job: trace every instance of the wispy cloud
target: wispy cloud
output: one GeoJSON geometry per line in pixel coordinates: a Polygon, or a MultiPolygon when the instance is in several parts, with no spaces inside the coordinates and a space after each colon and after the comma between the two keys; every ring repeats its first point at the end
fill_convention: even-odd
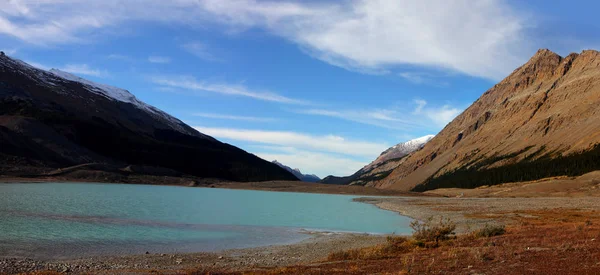
{"type": "Polygon", "coordinates": [[[270,145],[285,146],[323,152],[333,153],[352,156],[360,156],[370,158],[374,158],[381,152],[389,147],[385,144],[362,141],[349,140],[340,136],[332,135],[326,135],[318,136],[295,132],[283,131],[271,131],[229,128],[213,128],[196,126],[195,129],[201,132],[214,137],[242,141],[251,142],[270,145]]]}
{"type": "Polygon", "coordinates": [[[410,72],[406,71],[398,73],[399,76],[412,83],[417,84],[424,84],[439,87],[449,86],[448,82],[442,79],[442,76],[430,73],[422,72],[410,72]]]}
{"type": "MultiPolygon", "coordinates": [[[[161,23],[188,25],[204,25],[207,21],[240,31],[247,29],[261,29],[295,43],[308,54],[332,65],[363,72],[385,72],[399,65],[413,65],[441,68],[469,75],[495,79],[503,77],[524,61],[534,51],[529,42],[536,37],[527,34],[531,19],[510,6],[510,2],[499,0],[478,1],[460,0],[455,1],[435,0],[413,1],[379,0],[357,0],[328,2],[270,1],[242,0],[231,1],[213,0],[190,0],[168,1],[157,0],[137,1],[103,0],[75,1],[43,0],[38,1],[9,1],[0,12],[0,34],[15,37],[29,43],[47,44],[79,43],[90,40],[84,37],[97,29],[113,28],[128,21],[151,21],[161,23]]],[[[206,49],[206,45],[199,43],[187,45],[200,57],[210,60],[215,57],[206,49]]]]}
{"type": "Polygon", "coordinates": [[[166,64],[171,62],[171,58],[162,56],[149,56],[148,58],[148,62],[153,63],[162,64],[166,64]]]}
{"type": "Polygon", "coordinates": [[[110,75],[107,71],[91,68],[89,65],[85,64],[68,64],[63,67],[59,68],[60,70],[71,73],[81,75],[93,76],[98,77],[106,77],[110,75]]]}
{"type": "Polygon", "coordinates": [[[203,81],[199,81],[192,77],[174,77],[155,76],[150,77],[150,81],[158,85],[165,87],[177,88],[197,92],[212,92],[226,95],[247,97],[259,100],[290,104],[308,104],[308,102],[301,100],[283,96],[273,92],[253,90],[245,86],[235,84],[211,83],[203,81]]]}
{"type": "Polygon", "coordinates": [[[301,169],[302,173],[309,174],[315,174],[321,178],[331,175],[340,176],[347,176],[353,174],[361,168],[365,166],[368,162],[362,161],[347,157],[299,149],[292,147],[287,147],[269,146],[268,148],[259,146],[249,146],[249,150],[253,151],[256,155],[268,161],[276,160],[288,166],[301,169]]]}
{"type": "Polygon", "coordinates": [[[17,53],[18,50],[14,48],[10,49],[0,49],[0,51],[4,52],[7,55],[11,56],[17,53]]]}
{"type": "Polygon", "coordinates": [[[420,129],[434,131],[438,130],[449,122],[464,109],[447,104],[438,106],[428,106],[427,101],[418,99],[414,101],[412,105],[399,108],[392,108],[388,109],[382,108],[367,110],[353,110],[305,109],[292,110],[294,113],[331,117],[345,120],[389,129],[402,130],[411,130],[420,129]]]}
{"type": "Polygon", "coordinates": [[[401,129],[403,130],[416,128],[420,126],[418,123],[398,116],[398,112],[393,110],[380,109],[372,110],[339,110],[317,109],[304,109],[300,110],[294,110],[295,113],[331,117],[360,123],[390,129],[401,129]]]}
{"type": "Polygon", "coordinates": [[[224,128],[198,127],[194,129],[206,134],[235,144],[268,161],[277,160],[292,167],[299,168],[305,173],[313,173],[323,177],[331,174],[344,176],[352,174],[377,157],[379,153],[390,147],[387,144],[348,139],[340,136],[332,135],[316,135],[287,131],[276,131],[224,128]]]}
{"type": "Polygon", "coordinates": [[[424,100],[418,99],[414,101],[417,106],[414,111],[413,114],[417,116],[424,116],[434,123],[439,126],[444,126],[450,122],[458,115],[463,111],[463,109],[454,107],[449,105],[448,104],[436,107],[427,107],[428,103],[424,100]]]}
{"type": "Polygon", "coordinates": [[[133,61],[133,57],[132,59],[130,56],[119,54],[109,54],[107,57],[108,59],[124,61],[129,62],[133,61]]]}
{"type": "Polygon", "coordinates": [[[207,61],[222,61],[222,59],[217,57],[212,53],[209,51],[208,47],[205,43],[199,42],[190,42],[192,43],[187,43],[182,45],[182,48],[188,52],[196,56],[197,57],[207,61]]]}
{"type": "Polygon", "coordinates": [[[242,116],[232,115],[223,114],[209,113],[193,113],[192,116],[207,118],[215,119],[234,120],[240,121],[257,122],[273,122],[278,120],[279,119],[267,117],[242,116]]]}

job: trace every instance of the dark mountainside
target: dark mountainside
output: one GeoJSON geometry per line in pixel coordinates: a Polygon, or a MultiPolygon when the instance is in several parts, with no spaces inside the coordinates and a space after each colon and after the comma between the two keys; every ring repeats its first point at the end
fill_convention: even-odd
{"type": "Polygon", "coordinates": [[[402,190],[424,191],[433,189],[454,187],[467,188],[511,182],[526,181],[556,176],[576,176],[600,169],[600,55],[599,51],[587,50],[579,54],[573,53],[564,58],[544,48],[538,51],[529,61],[486,92],[473,104],[449,124],[421,150],[410,155],[386,178],[370,182],[369,186],[402,190]]]}
{"type": "Polygon", "coordinates": [[[0,175],[11,176],[30,176],[72,166],[86,164],[87,169],[114,170],[113,172],[171,176],[190,175],[205,178],[216,178],[239,181],[297,180],[292,174],[277,166],[233,146],[220,142],[213,138],[202,134],[175,118],[138,100],[125,90],[86,81],[60,71],[44,71],[8,57],[1,53],[0,61],[0,175]]]}

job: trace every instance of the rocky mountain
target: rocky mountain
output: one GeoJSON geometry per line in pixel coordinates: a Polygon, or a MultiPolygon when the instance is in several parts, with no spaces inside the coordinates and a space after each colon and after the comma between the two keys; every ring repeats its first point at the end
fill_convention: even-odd
{"type": "Polygon", "coordinates": [[[421,191],[444,187],[458,187],[467,188],[511,182],[534,180],[554,176],[574,176],[600,169],[600,84],[600,53],[592,49],[562,57],[546,49],[541,49],[530,60],[483,94],[480,98],[448,125],[420,150],[410,155],[396,168],[387,177],[369,182],[368,185],[382,188],[421,191]]]}
{"type": "Polygon", "coordinates": [[[343,185],[347,184],[356,185],[364,185],[368,183],[385,177],[402,162],[405,156],[420,149],[435,136],[433,134],[421,137],[401,143],[389,148],[380,154],[378,158],[352,175],[344,177],[329,176],[320,181],[321,183],[332,184],[338,184],[343,185]]]}
{"type": "Polygon", "coordinates": [[[126,90],[92,82],[58,70],[45,71],[31,66],[19,60],[13,59],[1,52],[0,60],[0,175],[29,175],[71,166],[100,167],[126,173],[186,175],[241,181],[284,180],[297,180],[292,174],[277,166],[235,147],[218,141],[195,130],[179,120],[154,107],[144,103],[126,90]]]}
{"type": "Polygon", "coordinates": [[[298,168],[292,169],[292,168],[281,163],[276,160],[275,160],[271,162],[283,168],[291,173],[295,176],[300,180],[304,182],[317,182],[321,180],[319,177],[313,174],[303,174],[298,168]]]}

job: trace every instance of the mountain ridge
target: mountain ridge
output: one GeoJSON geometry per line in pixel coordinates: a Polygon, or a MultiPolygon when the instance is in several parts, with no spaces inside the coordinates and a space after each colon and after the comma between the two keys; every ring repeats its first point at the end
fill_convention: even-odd
{"type": "Polygon", "coordinates": [[[293,169],[290,167],[281,163],[276,160],[274,160],[271,162],[281,167],[290,172],[300,180],[306,182],[317,182],[321,180],[319,177],[313,174],[303,174],[298,167],[293,169]]]}
{"type": "Polygon", "coordinates": [[[322,183],[343,185],[347,184],[354,185],[364,185],[373,180],[374,179],[385,177],[396,167],[400,164],[403,158],[407,155],[422,148],[426,143],[434,137],[434,135],[428,135],[421,137],[397,144],[383,151],[376,159],[353,174],[349,176],[341,177],[332,176],[332,175],[326,177],[320,181],[322,183]]]}
{"type": "Polygon", "coordinates": [[[562,57],[547,49],[540,49],[529,60],[487,91],[468,108],[451,122],[421,150],[409,156],[406,160],[384,179],[368,182],[371,187],[422,191],[442,187],[476,187],[481,185],[533,179],[537,177],[556,175],[573,175],[591,169],[600,169],[597,165],[589,165],[587,169],[572,167],[565,163],[555,164],[561,167],[550,168],[545,172],[521,171],[527,165],[534,163],[542,164],[551,160],[561,160],[568,156],[591,151],[600,140],[600,124],[595,117],[600,111],[597,107],[600,102],[600,52],[593,50],[587,50],[562,57]],[[490,180],[480,176],[487,173],[490,180]],[[461,184],[458,180],[459,175],[463,179],[461,184]]]}
{"type": "Polygon", "coordinates": [[[140,101],[126,90],[92,82],[58,70],[46,71],[0,53],[0,144],[0,173],[17,175],[49,171],[59,168],[88,163],[100,163],[121,167],[132,165],[147,167],[161,167],[176,170],[180,173],[195,176],[241,181],[284,180],[297,180],[292,174],[281,168],[233,146],[219,141],[199,132],[177,119],[154,107],[140,101]]]}

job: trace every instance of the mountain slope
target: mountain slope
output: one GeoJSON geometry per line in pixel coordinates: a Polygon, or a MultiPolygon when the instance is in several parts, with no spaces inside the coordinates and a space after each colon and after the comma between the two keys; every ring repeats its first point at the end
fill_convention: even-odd
{"type": "Polygon", "coordinates": [[[281,163],[276,160],[275,160],[271,162],[283,168],[291,173],[295,176],[300,180],[304,182],[317,182],[321,180],[319,177],[313,174],[302,174],[302,172],[298,169],[292,169],[292,168],[281,163]]]}
{"type": "Polygon", "coordinates": [[[274,180],[296,180],[293,175],[277,166],[235,147],[218,141],[197,131],[175,118],[139,100],[125,90],[91,82],[58,70],[46,71],[35,68],[21,61],[9,58],[2,53],[0,57],[0,145],[0,174],[18,174],[24,171],[47,171],[52,169],[88,163],[102,163],[120,167],[132,164],[136,165],[167,168],[189,175],[243,181],[274,180]]]}
{"type": "Polygon", "coordinates": [[[579,54],[573,53],[564,58],[546,49],[537,52],[529,61],[486,92],[467,109],[450,123],[419,151],[411,155],[386,178],[369,182],[369,185],[384,188],[421,191],[444,187],[473,187],[563,175],[580,175],[600,168],[600,147],[595,146],[600,142],[600,52],[587,50],[579,54]]]}
{"type": "Polygon", "coordinates": [[[428,135],[422,137],[398,144],[382,152],[378,158],[352,175],[344,177],[329,176],[320,181],[321,183],[332,184],[339,184],[364,185],[375,180],[383,178],[389,174],[394,169],[400,165],[405,157],[411,153],[420,149],[430,140],[435,136],[433,135],[428,135]]]}

